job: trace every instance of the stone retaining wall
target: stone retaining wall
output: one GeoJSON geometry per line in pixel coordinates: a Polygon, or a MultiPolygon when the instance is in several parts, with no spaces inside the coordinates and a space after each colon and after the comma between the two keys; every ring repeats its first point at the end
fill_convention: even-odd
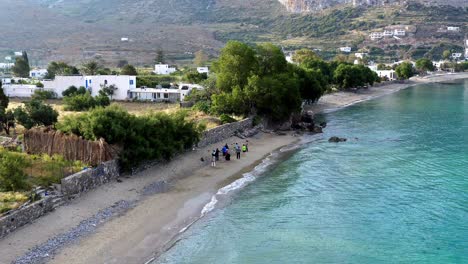
{"type": "Polygon", "coordinates": [[[14,231],[18,228],[33,221],[51,211],[63,203],[63,198],[56,196],[50,196],[26,206],[19,209],[15,210],[4,216],[0,218],[0,238],[1,238],[14,231]]]}
{"type": "Polygon", "coordinates": [[[248,118],[241,121],[227,124],[214,128],[203,133],[202,137],[200,141],[197,146],[200,147],[204,147],[216,143],[220,142],[226,139],[235,135],[236,133],[245,131],[253,127],[253,122],[252,118],[248,118]]]}
{"type": "MultiPolygon", "coordinates": [[[[117,160],[113,160],[102,163],[95,168],[84,170],[62,179],[60,187],[62,196],[50,196],[19,209],[12,211],[8,214],[0,218],[0,239],[20,227],[35,220],[45,214],[53,210],[58,206],[62,204],[68,199],[73,198],[119,177],[120,171],[117,160]]],[[[202,147],[222,141],[239,133],[245,132],[252,128],[252,119],[248,118],[241,121],[224,125],[207,131],[202,136],[202,138],[197,147],[202,147]]]]}
{"type": "Polygon", "coordinates": [[[95,168],[85,170],[65,178],[61,182],[61,190],[64,196],[71,197],[75,196],[93,189],[110,181],[120,176],[120,171],[117,160],[113,160],[111,161],[105,162],[95,168]]]}

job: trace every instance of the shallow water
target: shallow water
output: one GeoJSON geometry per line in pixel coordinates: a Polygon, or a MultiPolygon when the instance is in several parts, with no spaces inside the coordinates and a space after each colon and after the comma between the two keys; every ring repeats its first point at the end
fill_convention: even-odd
{"type": "Polygon", "coordinates": [[[457,85],[422,85],[325,115],[328,125],[325,134],[316,137],[317,141],[306,145],[301,149],[234,195],[224,206],[211,212],[182,235],[179,241],[155,263],[468,263],[468,80],[457,85]],[[348,137],[349,142],[336,144],[326,142],[330,136],[348,137]]]}

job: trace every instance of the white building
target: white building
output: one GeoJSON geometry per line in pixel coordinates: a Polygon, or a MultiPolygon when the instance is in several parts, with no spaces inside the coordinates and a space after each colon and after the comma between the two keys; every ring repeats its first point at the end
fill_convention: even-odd
{"type": "Polygon", "coordinates": [[[11,83],[2,86],[4,92],[6,96],[10,97],[29,98],[34,94],[35,90],[39,90],[43,88],[36,87],[36,85],[11,84],[11,83]]]}
{"type": "Polygon", "coordinates": [[[452,53],[451,57],[452,55],[452,58],[457,59],[461,58],[462,57],[462,53],[452,53]]]}
{"type": "Polygon", "coordinates": [[[0,69],[9,69],[13,67],[14,65],[14,63],[0,63],[0,69]]]}
{"type": "Polygon", "coordinates": [[[156,64],[155,67],[154,73],[160,75],[167,75],[176,72],[176,68],[174,67],[169,67],[169,65],[167,64],[156,64]]]}
{"type": "Polygon", "coordinates": [[[22,56],[23,53],[21,52],[14,52],[14,55],[17,56],[22,56]]]}
{"type": "Polygon", "coordinates": [[[356,58],[358,58],[362,59],[369,54],[366,53],[356,53],[354,54],[356,58]]]}
{"type": "Polygon", "coordinates": [[[447,29],[447,31],[459,32],[460,31],[460,27],[452,26],[448,26],[447,29]]]}
{"type": "Polygon", "coordinates": [[[97,75],[93,76],[58,76],[53,80],[43,80],[44,89],[54,91],[60,99],[62,96],[62,92],[67,89],[71,86],[74,86],[78,88],[82,86],[92,93],[90,94],[96,97],[103,86],[115,85],[117,88],[114,92],[112,99],[119,100],[127,100],[129,97],[129,91],[136,88],[136,76],[120,75],[97,75]]]}
{"type": "Polygon", "coordinates": [[[383,32],[383,36],[386,37],[391,37],[395,34],[394,33],[393,31],[386,30],[383,32]]]}
{"type": "Polygon", "coordinates": [[[397,78],[396,74],[394,70],[375,70],[375,71],[380,78],[386,78],[388,80],[393,81],[391,80],[396,80],[397,78]]]}
{"type": "Polygon", "coordinates": [[[201,74],[204,73],[209,74],[209,67],[197,67],[197,72],[201,74]]]}
{"type": "Polygon", "coordinates": [[[370,34],[370,36],[371,40],[375,40],[382,39],[384,36],[382,32],[374,32],[370,34]]]}
{"type": "Polygon", "coordinates": [[[129,38],[127,37],[122,37],[121,40],[121,42],[128,42],[129,40],[129,38]]]}
{"type": "Polygon", "coordinates": [[[179,101],[180,102],[184,101],[186,96],[189,95],[192,90],[197,89],[199,90],[204,88],[202,86],[195,84],[187,84],[181,83],[178,88],[174,89],[175,88],[136,88],[129,91],[129,99],[141,100],[141,101],[164,102],[175,102],[179,101]]]}
{"type": "Polygon", "coordinates": [[[11,56],[7,56],[6,55],[5,60],[10,61],[12,60],[12,57],[11,56]]]}
{"type": "Polygon", "coordinates": [[[44,78],[47,74],[47,69],[34,69],[32,70],[31,70],[29,74],[30,78],[35,78],[40,79],[44,78]]]}
{"type": "Polygon", "coordinates": [[[10,78],[4,78],[0,79],[0,80],[3,85],[10,84],[11,84],[11,80],[13,79],[10,78]]]}
{"type": "Polygon", "coordinates": [[[406,31],[402,29],[395,29],[393,33],[394,36],[404,36],[406,35],[406,31]]]}
{"type": "Polygon", "coordinates": [[[339,48],[341,52],[350,53],[352,49],[351,47],[341,47],[339,48]]]}

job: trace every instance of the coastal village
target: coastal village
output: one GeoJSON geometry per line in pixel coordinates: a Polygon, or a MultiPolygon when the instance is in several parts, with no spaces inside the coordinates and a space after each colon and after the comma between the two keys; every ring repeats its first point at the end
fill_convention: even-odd
{"type": "MultiPolygon", "coordinates": [[[[392,23],[385,27],[369,28],[359,44],[342,39],[333,47],[307,45],[296,48],[275,43],[228,40],[219,51],[178,51],[184,55],[182,60],[168,56],[163,49],[151,51],[152,63],[130,63],[123,55],[118,61],[105,61],[100,54],[91,53],[82,60],[63,60],[33,59],[34,50],[9,51],[0,58],[0,262],[23,263],[151,263],[163,252],[178,242],[174,239],[225,201],[220,196],[233,193],[252,182],[257,170],[264,172],[270,161],[304,144],[304,136],[324,135],[328,124],[322,114],[421,84],[445,82],[451,84],[457,80],[468,78],[468,34],[464,25],[444,25],[432,33],[456,37],[452,46],[440,45],[414,57],[400,51],[417,50],[416,36],[424,30],[415,26],[392,23]],[[138,252],[123,253],[122,248],[133,248],[138,252]],[[112,246],[119,239],[121,248],[112,246]]],[[[310,12],[327,8],[325,4],[312,8],[309,1],[278,1],[293,13],[310,12]]],[[[371,6],[400,6],[407,1],[356,1],[344,1],[354,7],[371,6]]],[[[339,135],[319,139],[330,144],[343,144],[350,140],[339,135]]],[[[125,34],[115,41],[130,46],[135,40],[125,34]]],[[[132,62],[141,61],[131,57],[132,62]]]]}

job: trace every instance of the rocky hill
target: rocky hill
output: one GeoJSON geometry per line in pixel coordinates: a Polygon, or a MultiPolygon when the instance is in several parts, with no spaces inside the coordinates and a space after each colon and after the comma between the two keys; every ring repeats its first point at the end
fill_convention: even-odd
{"type": "Polygon", "coordinates": [[[287,49],[306,47],[323,49],[326,56],[333,56],[340,45],[350,45],[355,49],[376,48],[383,49],[388,46],[397,46],[398,51],[384,56],[400,56],[400,49],[411,55],[414,49],[420,46],[427,48],[441,42],[461,43],[468,26],[468,0],[414,0],[410,1],[330,0],[124,0],[0,0],[0,23],[3,35],[0,39],[0,59],[16,50],[28,50],[32,64],[44,65],[51,60],[63,60],[75,63],[98,57],[111,64],[122,58],[139,65],[151,64],[157,49],[163,49],[172,60],[190,60],[193,52],[201,49],[215,55],[226,40],[233,39],[251,42],[271,41],[282,45],[287,49]],[[408,38],[400,41],[390,39],[371,43],[367,37],[371,32],[393,26],[400,25],[414,29],[408,38]],[[444,32],[443,28],[449,25],[460,26],[460,32],[444,32]],[[452,6],[438,6],[441,2],[452,6]],[[126,37],[130,41],[120,41],[126,37]]]}

